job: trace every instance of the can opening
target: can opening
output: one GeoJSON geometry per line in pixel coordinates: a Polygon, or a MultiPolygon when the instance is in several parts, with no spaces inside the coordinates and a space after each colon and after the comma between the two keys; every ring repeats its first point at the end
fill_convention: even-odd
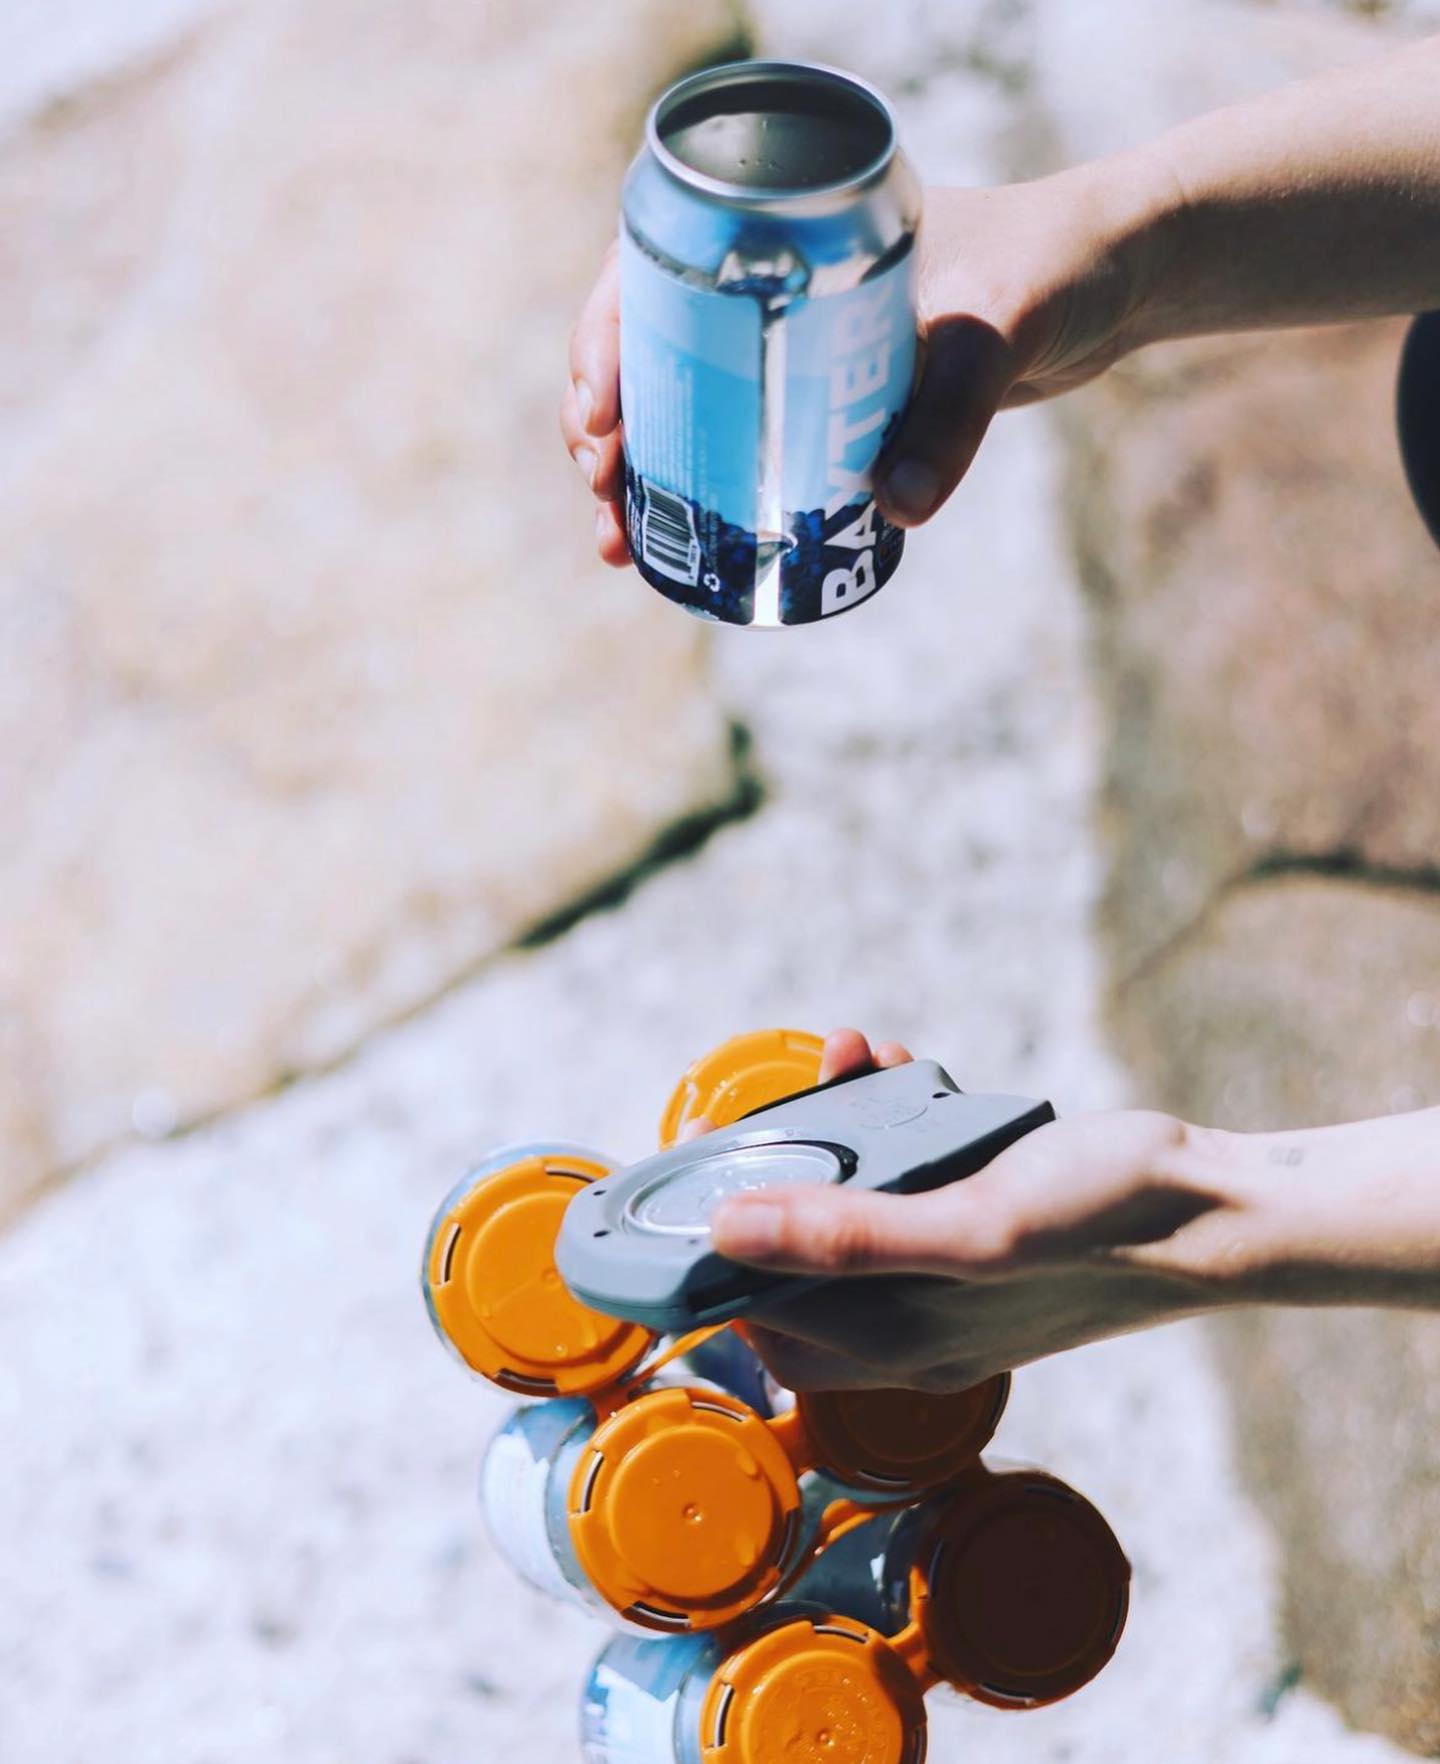
{"type": "Polygon", "coordinates": [[[656,140],[679,173],[765,195],[808,192],[855,182],[884,165],[894,146],[893,124],[884,103],[864,85],[832,70],[793,63],[735,63],[704,72],[678,84],[659,104],[654,121],[656,140]]]}

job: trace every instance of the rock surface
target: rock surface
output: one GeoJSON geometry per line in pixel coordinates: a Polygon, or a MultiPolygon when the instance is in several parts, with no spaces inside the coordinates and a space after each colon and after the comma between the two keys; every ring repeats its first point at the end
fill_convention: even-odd
{"type": "Polygon", "coordinates": [[[0,1214],[34,1181],[132,1130],[164,1131],[255,1095],[288,1074],[328,1062],[638,856],[678,816],[723,804],[734,792],[726,717],[703,683],[699,631],[652,597],[617,595],[590,550],[584,498],[553,429],[566,332],[614,220],[614,189],[645,101],[667,75],[734,38],[729,7],[627,3],[604,33],[579,30],[581,6],[427,6],[256,2],[162,58],[41,114],[0,155],[11,250],[2,300],[43,315],[36,343],[1,388],[7,485],[0,525],[0,642],[8,661],[0,723],[0,1023],[24,1054],[16,1099],[0,1088],[0,1214]]]}
{"type": "Polygon", "coordinates": [[[1066,415],[1078,439],[1072,501],[1099,611],[1099,647],[1114,706],[1108,788],[1118,806],[1108,918],[1121,972],[1132,970],[1194,922],[1217,890],[1260,865],[1326,859],[1397,873],[1423,869],[1440,849],[1440,798],[1429,782],[1440,741],[1440,706],[1430,684],[1440,666],[1440,559],[1410,499],[1398,458],[1393,390],[1404,322],[1386,323],[1198,344],[1136,357],[1066,415]]]}
{"type": "MultiPolygon", "coordinates": [[[[1397,1314],[1273,1312],[1226,1319],[1222,1358],[1239,1398],[1239,1456],[1277,1530],[1284,1552],[1285,1618],[1310,1683],[1362,1725],[1393,1734],[1428,1757],[1440,1747],[1440,1671],[1436,1664],[1436,1599],[1440,1581],[1440,1496],[1433,1469],[1440,1424],[1440,1319],[1397,1314]]],[[[1295,875],[1238,887],[1216,904],[1197,933],[1183,940],[1128,990],[1125,1009],[1138,1045],[1143,1037],[1161,1094],[1181,1098],[1197,1117],[1245,1126],[1313,1124],[1417,1107],[1435,1101],[1440,1052],[1440,903],[1432,893],[1295,875]]]]}
{"type": "MultiPolygon", "coordinates": [[[[1392,323],[1152,349],[1065,405],[1072,446],[1071,512],[1088,584],[1108,725],[1104,767],[1111,859],[1104,906],[1115,1024],[1146,1098],[1195,1119],[1245,1127],[1354,1118],[1440,1102],[1440,1048],[1433,1031],[1440,967],[1437,668],[1440,559],[1409,502],[1394,437],[1394,377],[1403,325],[1392,323]]],[[[1440,1742],[1435,1612],[1440,1590],[1434,1462],[1440,1415],[1427,1395],[1440,1342],[1435,1320],[1395,1315],[1276,1313],[1229,1320],[1218,1334],[1235,1404],[1240,1461],[1280,1539],[1286,1633],[1304,1678],[1354,1721],[1432,1756],[1440,1742]]],[[[1067,157],[1105,152],[1255,83],[1371,53],[1388,38],[1376,29],[1283,7],[1108,8],[1102,29],[1045,31],[1040,97],[1067,157]]]]}

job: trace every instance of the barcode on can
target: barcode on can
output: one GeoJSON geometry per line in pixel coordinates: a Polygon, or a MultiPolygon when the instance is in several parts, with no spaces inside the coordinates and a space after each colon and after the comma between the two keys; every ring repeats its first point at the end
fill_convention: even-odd
{"type": "Polygon", "coordinates": [[[691,587],[697,584],[702,554],[691,508],[684,498],[641,478],[644,502],[641,524],[641,547],[643,562],[665,577],[691,587]]]}

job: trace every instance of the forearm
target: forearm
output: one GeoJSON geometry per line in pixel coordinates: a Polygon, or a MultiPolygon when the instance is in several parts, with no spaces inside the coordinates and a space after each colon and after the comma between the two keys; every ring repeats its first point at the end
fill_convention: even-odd
{"type": "Polygon", "coordinates": [[[1201,116],[1159,138],[1137,156],[1150,176],[1150,201],[1131,242],[1141,294],[1124,342],[1129,346],[1165,338],[1419,311],[1440,305],[1440,36],[1374,61],[1277,90],[1252,101],[1201,116]]]}
{"type": "Polygon", "coordinates": [[[1380,1305],[1440,1310],[1440,1108],[1332,1127],[1283,1133],[1231,1134],[1189,1129],[1179,1159],[1190,1181],[1198,1179],[1223,1195],[1224,1203],[1177,1235],[1171,1246],[1176,1271],[1212,1287],[1219,1302],[1380,1305]]]}

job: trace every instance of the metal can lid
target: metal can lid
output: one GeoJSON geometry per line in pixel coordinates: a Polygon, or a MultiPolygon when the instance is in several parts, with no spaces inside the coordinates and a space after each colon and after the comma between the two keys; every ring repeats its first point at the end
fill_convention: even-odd
{"type": "Polygon", "coordinates": [[[611,1174],[612,1164],[568,1150],[540,1148],[500,1168],[487,1167],[455,1191],[438,1214],[428,1243],[424,1274],[426,1295],[437,1329],[471,1369],[502,1387],[521,1394],[585,1396],[614,1382],[637,1365],[655,1341],[651,1331],[587,1307],[571,1295],[555,1265],[555,1245],[564,1211],[580,1187],[611,1174]]]}
{"type": "Polygon", "coordinates": [[[735,1036],[696,1060],[687,1070],[666,1106],[660,1125],[661,1147],[673,1145],[687,1125],[703,1117],[717,1127],[731,1125],[741,1117],[817,1085],[824,1048],[824,1039],[798,1030],[770,1029],[735,1036]]]}
{"type": "Polygon", "coordinates": [[[876,1631],[845,1617],[806,1617],[771,1629],[730,1655],[712,1680],[701,1715],[701,1748],[704,1764],[866,1764],[914,1764],[923,1756],[926,1719],[920,1686],[903,1661],[876,1631]]]}
{"type": "Polygon", "coordinates": [[[751,1609],[777,1586],[797,1536],[801,1497],[795,1474],[775,1435],[748,1406],[723,1392],[671,1387],[649,1392],[622,1407],[596,1430],[573,1473],[569,1501],[570,1531],[577,1555],[591,1583],[612,1607],[642,1626],[665,1631],[713,1628],[751,1609]]]}
{"type": "Polygon", "coordinates": [[[1009,1397],[1010,1375],[1002,1374],[953,1394],[884,1389],[802,1393],[796,1397],[797,1407],[823,1469],[853,1487],[903,1500],[929,1492],[967,1472],[993,1436],[1009,1397]]]}
{"type": "Polygon", "coordinates": [[[646,144],[668,173],[695,192],[740,203],[787,204],[824,194],[860,189],[884,172],[895,151],[895,125],[886,102],[876,90],[853,75],[819,64],[749,59],[710,67],[685,77],[661,96],[647,121],[646,144]]]}
{"type": "Polygon", "coordinates": [[[1096,1509],[1068,1485],[1037,1470],[982,1475],[941,1512],[911,1575],[912,1604],[934,1672],[980,1700],[1000,1707],[1028,1707],[1055,1701],[1086,1685],[1113,1656],[1127,1615],[1130,1567],[1113,1532],[1096,1509]]]}

